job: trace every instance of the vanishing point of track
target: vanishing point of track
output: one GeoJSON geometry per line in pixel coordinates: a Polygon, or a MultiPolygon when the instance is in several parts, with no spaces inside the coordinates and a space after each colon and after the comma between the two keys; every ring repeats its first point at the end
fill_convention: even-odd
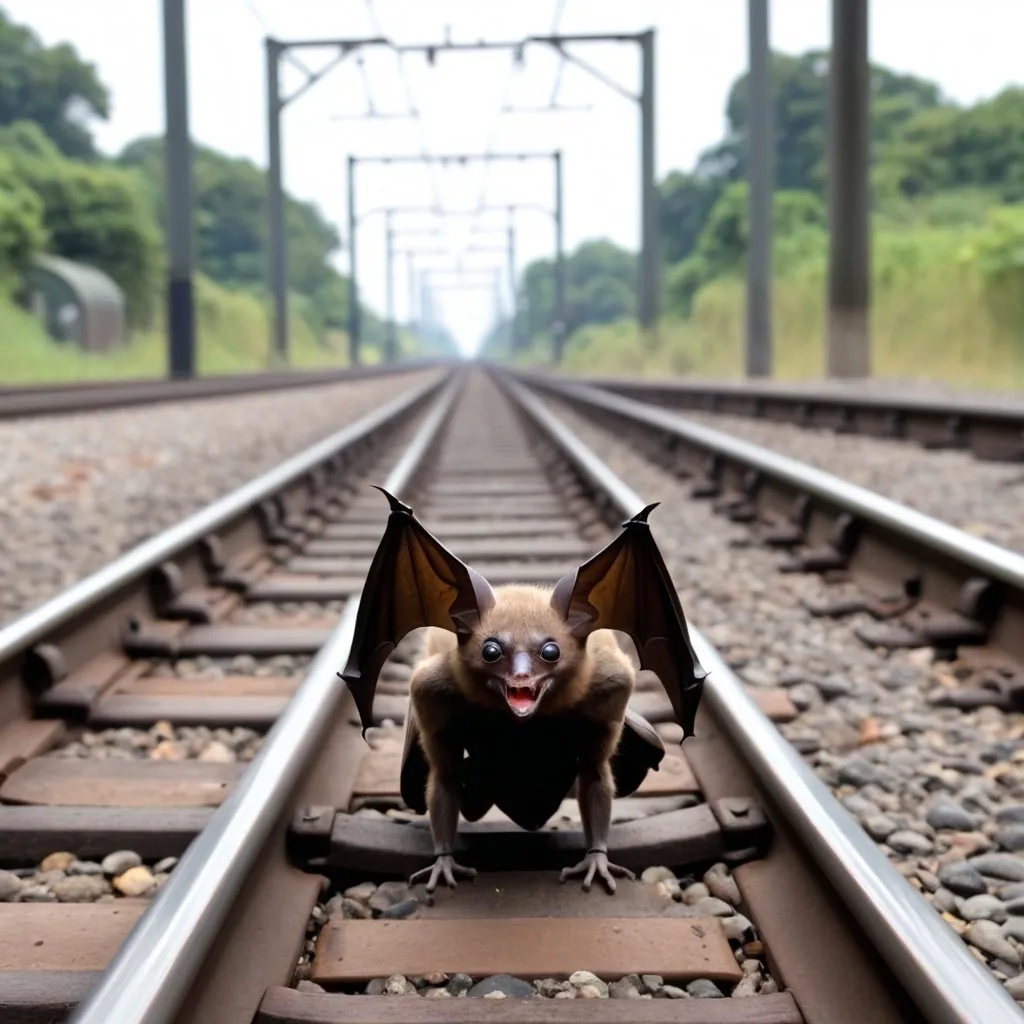
{"type": "MultiPolygon", "coordinates": [[[[370,746],[361,741],[352,699],[336,674],[347,655],[362,578],[382,530],[387,508],[369,482],[379,482],[414,506],[429,529],[493,581],[552,582],[608,539],[618,523],[658,496],[634,494],[519,381],[455,370],[408,394],[189,519],[0,631],[0,714],[0,863],[29,862],[66,849],[81,863],[130,849],[148,864],[180,855],[149,902],[129,897],[92,903],[0,903],[5,949],[0,966],[0,1010],[19,1022],[60,1020],[78,1003],[78,1022],[164,1022],[574,1021],[805,1022],[1020,1020],[1019,1009],[827,792],[771,725],[773,693],[749,694],[699,632],[693,638],[709,677],[695,739],[669,749],[664,767],[621,807],[610,837],[610,858],[637,870],[668,866],[671,878],[622,886],[615,897],[558,884],[556,868],[579,859],[581,836],[573,826],[527,835],[499,819],[461,827],[459,858],[481,869],[477,881],[400,911],[378,902],[374,915],[317,912],[319,899],[357,883],[401,878],[430,860],[429,831],[398,805],[397,770],[413,641],[402,646],[382,676],[370,746]],[[416,977],[427,988],[449,988],[461,974],[557,979],[591,969],[601,980],[632,976],[652,999],[495,1001],[358,994],[373,978],[416,977]],[[148,730],[180,753],[180,729],[250,730],[267,735],[249,767],[191,757],[94,759],[59,755],[60,746],[100,727],[148,730]],[[725,899],[681,889],[675,876],[711,879],[725,899]],[[741,989],[748,998],[688,998],[710,984],[720,996],[741,989]],[[787,908],[799,893],[800,922],[787,908]]],[[[641,676],[635,703],[670,738],[679,738],[658,681],[641,676]]]]}

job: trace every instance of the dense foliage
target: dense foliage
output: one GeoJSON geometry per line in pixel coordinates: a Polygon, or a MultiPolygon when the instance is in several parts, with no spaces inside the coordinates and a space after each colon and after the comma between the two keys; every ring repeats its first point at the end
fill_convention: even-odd
{"type": "MultiPolygon", "coordinates": [[[[871,129],[876,283],[880,288],[920,284],[913,276],[923,268],[941,265],[948,278],[967,273],[977,280],[988,311],[1024,337],[1024,206],[1006,205],[1024,203],[1024,88],[1009,88],[993,98],[966,108],[950,102],[934,83],[875,65],[871,66],[871,129]]],[[[666,313],[688,322],[702,296],[725,294],[716,283],[740,278],[745,263],[748,234],[747,144],[749,83],[745,73],[735,81],[726,100],[726,137],[700,155],[692,171],[672,170],[659,186],[659,219],[664,263],[663,302],[666,313]]],[[[772,55],[775,135],[774,266],[775,278],[807,281],[807,295],[822,296],[827,252],[826,123],[828,96],[828,52],[812,51],[798,56],[772,55]]],[[[632,322],[633,255],[610,243],[587,243],[567,258],[573,274],[570,304],[570,352],[595,354],[595,338],[609,321],[632,322]]],[[[549,261],[537,261],[524,270],[518,304],[525,332],[524,356],[536,357],[547,348],[553,291],[553,267],[549,261]]],[[[486,341],[491,352],[505,351],[511,335],[504,324],[486,341]]],[[[617,330],[603,335],[621,347],[624,335],[617,330]]],[[[730,291],[742,303],[742,292],[730,291]]],[[[645,353],[633,351],[634,362],[645,353]]]]}

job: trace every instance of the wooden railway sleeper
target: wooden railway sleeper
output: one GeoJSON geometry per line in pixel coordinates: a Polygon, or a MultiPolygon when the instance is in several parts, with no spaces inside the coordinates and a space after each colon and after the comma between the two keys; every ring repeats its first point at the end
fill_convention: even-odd
{"type": "Polygon", "coordinates": [[[212,622],[213,616],[207,596],[201,592],[187,591],[181,568],[175,563],[168,561],[159,565],[149,573],[148,582],[149,595],[155,612],[160,619],[185,621],[195,624],[206,624],[212,622]]]}
{"type": "Polygon", "coordinates": [[[210,585],[233,593],[244,594],[255,581],[256,577],[240,566],[232,564],[227,556],[221,539],[215,535],[208,535],[200,540],[198,547],[200,560],[210,585]]]}
{"type": "Polygon", "coordinates": [[[854,552],[863,530],[863,523],[851,514],[845,513],[837,517],[829,542],[821,547],[809,548],[799,553],[790,561],[779,566],[779,571],[791,573],[823,573],[847,569],[850,558],[854,552]]]}

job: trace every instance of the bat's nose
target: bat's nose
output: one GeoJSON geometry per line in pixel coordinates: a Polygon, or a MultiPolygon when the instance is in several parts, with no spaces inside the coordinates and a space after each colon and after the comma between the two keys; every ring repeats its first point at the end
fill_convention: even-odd
{"type": "Polygon", "coordinates": [[[521,651],[514,654],[512,660],[512,679],[528,679],[532,677],[532,660],[530,655],[526,652],[521,651]]]}

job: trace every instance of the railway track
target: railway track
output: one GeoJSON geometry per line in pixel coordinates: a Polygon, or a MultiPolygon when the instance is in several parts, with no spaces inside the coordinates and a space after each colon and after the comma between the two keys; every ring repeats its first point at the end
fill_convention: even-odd
{"type": "MultiPolygon", "coordinates": [[[[647,875],[611,896],[557,883],[556,868],[579,860],[582,842],[569,805],[550,830],[525,834],[499,818],[461,829],[459,858],[481,869],[476,881],[430,899],[400,881],[431,859],[429,832],[397,797],[397,769],[415,637],[401,645],[382,674],[369,746],[361,740],[353,702],[336,674],[348,653],[361,581],[386,519],[386,504],[366,484],[377,481],[413,505],[425,524],[492,581],[553,582],[611,536],[618,523],[645,504],[519,383],[472,373],[421,387],[156,539],[1,632],[0,865],[38,881],[40,859],[50,876],[29,899],[0,905],[0,1019],[61,1020],[78,1003],[80,1024],[129,1021],[391,1022],[500,1020],[777,1022],[1020,1020],[1017,1006],[819,783],[765,717],[786,718],[790,705],[777,691],[747,692],[707,641],[694,634],[700,660],[711,673],[693,741],[669,747],[665,766],[616,809],[609,858],[647,875]],[[98,902],[63,902],[77,888],[104,892],[98,902]],[[511,999],[531,984],[551,1001],[511,999]]],[[[656,680],[642,676],[635,704],[671,740],[680,736],[656,680]]]]}
{"type": "Polygon", "coordinates": [[[831,391],[823,391],[820,386],[787,385],[767,382],[711,382],[680,380],[631,380],[591,377],[585,382],[617,394],[677,411],[694,410],[759,418],[814,428],[914,441],[930,449],[965,449],[982,459],[1019,462],[1024,459],[1024,405],[997,395],[983,401],[954,397],[938,399],[919,396],[857,392],[837,387],[831,391]]]}
{"type": "Polygon", "coordinates": [[[338,369],[296,370],[212,376],[186,380],[142,379],[88,383],[11,386],[0,387],[0,420],[43,415],[54,415],[155,403],[218,397],[317,385],[410,371],[440,364],[429,359],[388,365],[338,369]]]}

